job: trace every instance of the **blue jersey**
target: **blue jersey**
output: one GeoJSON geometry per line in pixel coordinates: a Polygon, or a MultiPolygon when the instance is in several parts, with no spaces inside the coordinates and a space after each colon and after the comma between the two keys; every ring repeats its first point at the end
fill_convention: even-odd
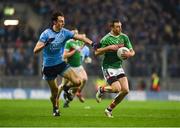
{"type": "Polygon", "coordinates": [[[67,29],[63,28],[58,32],[53,31],[53,30],[49,28],[47,29],[43,32],[42,33],[40,36],[39,41],[43,42],[45,43],[48,39],[53,38],[55,38],[50,44],[43,49],[43,66],[47,67],[49,66],[53,66],[59,64],[63,62],[63,56],[64,48],[66,41],[72,38],[73,38],[74,34],[73,32],[67,29]]]}
{"type": "Polygon", "coordinates": [[[82,60],[83,62],[85,58],[90,56],[90,51],[88,46],[87,48],[86,44],[82,49],[81,51],[82,55],[82,60]]]}

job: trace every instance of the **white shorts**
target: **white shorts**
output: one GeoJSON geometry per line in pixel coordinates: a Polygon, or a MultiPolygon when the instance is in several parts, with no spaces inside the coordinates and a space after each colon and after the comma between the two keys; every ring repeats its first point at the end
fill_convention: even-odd
{"type": "Polygon", "coordinates": [[[103,74],[105,79],[110,86],[113,82],[114,82],[118,80],[120,78],[125,77],[125,73],[123,68],[111,69],[113,68],[103,69],[102,67],[103,74]]]}

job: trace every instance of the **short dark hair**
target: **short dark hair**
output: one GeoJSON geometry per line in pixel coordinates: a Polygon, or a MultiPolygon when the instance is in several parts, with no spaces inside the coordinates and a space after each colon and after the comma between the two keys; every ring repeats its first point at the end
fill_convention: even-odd
{"type": "Polygon", "coordinates": [[[57,12],[53,12],[51,19],[52,23],[55,21],[57,21],[58,17],[59,16],[63,16],[64,17],[63,13],[60,11],[55,11],[57,12]]]}
{"type": "Polygon", "coordinates": [[[121,21],[118,19],[114,19],[109,22],[109,26],[112,27],[115,25],[113,24],[121,21]]]}

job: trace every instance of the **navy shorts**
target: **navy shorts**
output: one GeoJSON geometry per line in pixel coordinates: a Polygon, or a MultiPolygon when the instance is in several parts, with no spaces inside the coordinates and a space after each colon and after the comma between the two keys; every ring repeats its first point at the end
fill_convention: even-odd
{"type": "Polygon", "coordinates": [[[54,80],[57,76],[58,75],[63,75],[63,73],[71,66],[65,62],[63,62],[57,65],[45,67],[42,68],[42,73],[44,81],[45,80],[54,80]]]}

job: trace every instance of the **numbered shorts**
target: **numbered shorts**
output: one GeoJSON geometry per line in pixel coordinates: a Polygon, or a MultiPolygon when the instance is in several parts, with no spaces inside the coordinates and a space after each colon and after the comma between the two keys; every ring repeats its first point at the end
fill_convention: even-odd
{"type": "Polygon", "coordinates": [[[42,71],[43,79],[46,80],[52,80],[56,78],[58,76],[56,75],[61,75],[62,76],[65,71],[69,68],[70,68],[70,65],[65,62],[63,62],[59,64],[58,65],[46,67],[42,67],[42,71]]]}
{"type": "Polygon", "coordinates": [[[125,73],[123,69],[124,68],[111,69],[113,68],[104,69],[102,68],[103,73],[104,77],[109,85],[110,85],[114,82],[118,80],[120,78],[125,77],[125,73]]]}

